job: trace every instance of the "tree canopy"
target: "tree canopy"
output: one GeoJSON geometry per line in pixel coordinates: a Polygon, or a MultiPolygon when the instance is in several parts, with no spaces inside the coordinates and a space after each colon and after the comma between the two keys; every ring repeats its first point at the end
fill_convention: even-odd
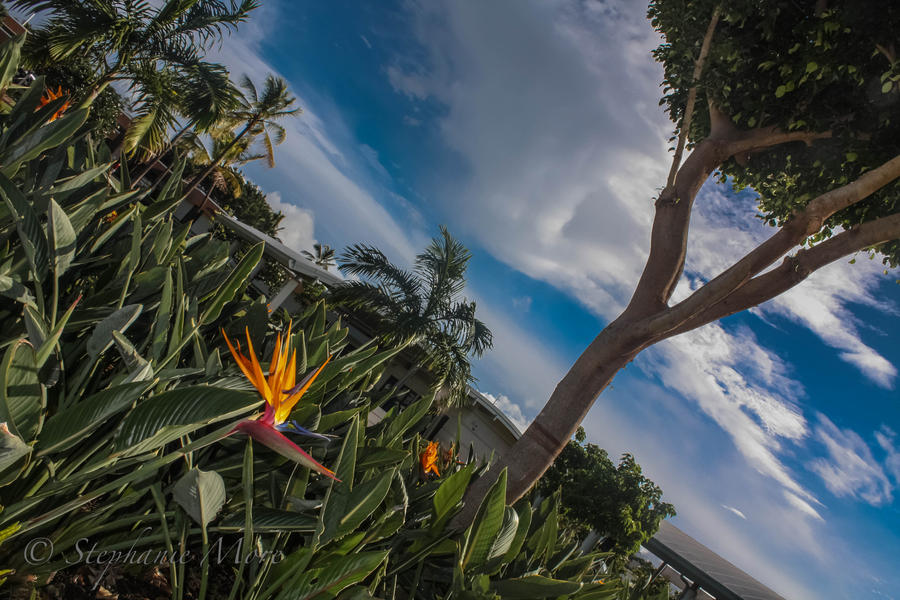
{"type": "Polygon", "coordinates": [[[560,489],[563,516],[573,528],[583,533],[592,529],[601,533],[611,542],[604,547],[614,553],[617,560],[625,560],[639,550],[640,545],[655,534],[662,519],[675,515],[674,505],[662,501],[662,490],[643,474],[640,466],[631,454],[624,454],[618,465],[614,464],[605,450],[592,443],[585,443],[585,432],[580,426],[574,439],[569,442],[540,480],[536,488],[539,494],[546,496],[560,489]]]}
{"type": "MultiPolygon", "coordinates": [[[[900,29],[900,6],[890,0],[859,2],[827,0],[761,0],[721,3],[711,0],[653,0],[647,14],[664,41],[653,53],[664,68],[662,103],[675,124],[674,153],[669,174],[656,200],[648,258],[634,292],[623,313],[601,330],[555,388],[550,399],[514,447],[467,493],[467,506],[473,506],[506,466],[509,478],[508,499],[513,500],[525,493],[562,451],[596,399],[622,369],[648,346],[773,299],[826,265],[862,250],[880,252],[888,266],[900,263],[900,185],[900,63],[897,52],[897,33],[900,29]],[[772,235],[716,276],[675,303],[671,299],[685,269],[693,205],[701,187],[716,172],[720,182],[752,187],[760,195],[759,212],[774,229],[772,235]]],[[[471,509],[457,519],[460,524],[473,517],[471,509]]]]}
{"type": "Polygon", "coordinates": [[[472,380],[469,355],[480,356],[492,346],[492,332],[476,315],[476,303],[461,296],[466,284],[465,275],[471,253],[442,226],[441,236],[434,238],[429,246],[416,257],[411,271],[395,265],[379,249],[359,243],[348,248],[340,258],[339,269],[346,274],[365,278],[357,281],[349,281],[333,290],[331,298],[336,304],[366,313],[368,323],[387,342],[405,347],[411,345],[424,353],[422,364],[435,376],[434,388],[447,387],[450,403],[464,400],[467,386],[472,380]]]}
{"type": "MultiPolygon", "coordinates": [[[[750,148],[729,157],[717,168],[738,187],[750,186],[760,194],[760,211],[770,225],[781,227],[816,197],[851,182],[894,158],[900,150],[900,66],[897,52],[900,6],[893,2],[841,2],[766,0],[759,2],[722,3],[718,9],[719,17],[697,86],[697,100],[688,139],[695,142],[715,136],[794,134],[798,142],[750,148]]],[[[657,0],[650,5],[649,16],[665,40],[653,54],[665,67],[665,93],[662,99],[674,123],[682,122],[699,46],[717,3],[708,1],[657,0]]],[[[895,182],[827,217],[821,232],[812,233],[810,242],[820,241],[834,232],[897,212],[900,186],[895,182]]],[[[900,257],[900,247],[896,240],[878,245],[888,262],[895,265],[900,257]]]]}

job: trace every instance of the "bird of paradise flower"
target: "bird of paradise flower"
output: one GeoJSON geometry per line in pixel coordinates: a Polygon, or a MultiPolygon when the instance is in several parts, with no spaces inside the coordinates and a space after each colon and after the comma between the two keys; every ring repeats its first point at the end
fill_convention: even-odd
{"type": "Polygon", "coordinates": [[[267,378],[263,372],[255,354],[248,329],[246,335],[249,357],[243,354],[239,339],[233,344],[222,330],[226,343],[243,374],[266,401],[263,413],[236,424],[234,431],[245,433],[253,439],[285,457],[340,482],[333,472],[316,461],[307,453],[283,435],[281,431],[289,431],[312,437],[328,439],[328,436],[308,431],[293,421],[287,421],[292,409],[330,361],[330,356],[318,369],[296,384],[296,350],[288,357],[290,336],[286,335],[283,342],[281,332],[277,336],[267,378]]]}
{"type": "MultiPolygon", "coordinates": [[[[45,94],[41,97],[39,107],[37,108],[41,108],[53,101],[61,98],[68,93],[63,91],[60,85],[55,93],[52,89],[46,89],[45,94]]],[[[53,122],[62,116],[70,106],[70,100],[66,100],[63,104],[51,117],[48,122],[53,122]]]]}
{"type": "Polygon", "coordinates": [[[425,449],[420,455],[420,462],[425,476],[430,472],[433,472],[436,476],[440,477],[440,475],[437,464],[439,453],[439,443],[433,441],[428,443],[427,447],[425,449]]]}

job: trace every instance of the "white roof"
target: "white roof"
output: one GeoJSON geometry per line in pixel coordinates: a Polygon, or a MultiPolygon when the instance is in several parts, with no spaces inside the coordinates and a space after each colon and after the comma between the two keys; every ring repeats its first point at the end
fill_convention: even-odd
{"type": "Polygon", "coordinates": [[[272,258],[290,270],[294,272],[317,280],[326,285],[332,286],[341,284],[345,281],[339,276],[322,269],[302,254],[286,246],[276,239],[242,222],[226,213],[220,206],[216,205],[215,220],[219,222],[240,237],[250,242],[265,242],[264,254],[272,258]]]}
{"type": "Polygon", "coordinates": [[[519,439],[522,433],[516,425],[512,421],[496,404],[492,402],[485,396],[473,387],[469,386],[467,395],[491,414],[495,418],[508,429],[515,439],[519,439]]]}

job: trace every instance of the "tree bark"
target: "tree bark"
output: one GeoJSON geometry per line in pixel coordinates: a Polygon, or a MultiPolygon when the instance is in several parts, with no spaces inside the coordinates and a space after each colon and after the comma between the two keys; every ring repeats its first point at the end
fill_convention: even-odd
{"type": "Polygon", "coordinates": [[[574,433],[599,395],[609,384],[615,375],[633,359],[642,347],[643,340],[628,335],[629,319],[624,315],[602,331],[588,347],[557,386],[545,406],[519,440],[507,452],[505,459],[495,463],[491,470],[472,484],[467,492],[463,510],[454,521],[455,526],[465,526],[473,519],[481,499],[496,479],[503,467],[507,468],[507,501],[513,502],[526,493],[550,465],[574,433]]]}
{"type": "Polygon", "coordinates": [[[632,299],[622,315],[600,332],[560,382],[543,409],[510,451],[467,490],[463,508],[450,525],[462,529],[472,522],[480,502],[503,468],[508,469],[507,502],[515,502],[536,482],[567,443],[599,395],[604,391],[617,373],[647,347],[668,338],[769,300],[805,279],[811,272],[852,252],[900,237],[900,214],[875,220],[841,233],[813,248],[801,250],[796,257],[788,257],[779,268],[758,275],[808,236],[820,230],[831,215],[858,202],[900,177],[900,155],[854,181],[817,197],[770,238],[682,302],[670,307],[668,302],[683,271],[691,211],[696,194],[711,172],[736,153],[788,142],[808,142],[829,135],[756,129],[749,132],[723,131],[714,127],[711,136],[698,144],[678,172],[673,187],[666,189],[657,201],[648,260],[632,299]]]}

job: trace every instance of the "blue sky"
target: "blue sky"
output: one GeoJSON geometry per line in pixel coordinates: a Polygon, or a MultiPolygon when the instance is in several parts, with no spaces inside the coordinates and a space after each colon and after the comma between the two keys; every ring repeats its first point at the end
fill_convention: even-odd
{"type": "MultiPolygon", "coordinates": [[[[468,292],[495,333],[495,349],[475,366],[479,389],[491,395],[514,418],[524,423],[534,416],[576,355],[626,303],[647,253],[653,198],[670,165],[665,143],[673,128],[657,105],[661,70],[648,55],[658,41],[639,2],[530,1],[357,3],[269,0],[216,54],[238,76],[245,72],[259,82],[271,70],[287,78],[305,113],[288,125],[288,139],[277,151],[277,168],[249,167],[248,173],[287,216],[281,238],[300,250],[318,241],[341,247],[354,242],[374,243],[399,262],[409,261],[443,223],[473,251],[468,292]]],[[[884,275],[879,262],[861,257],[855,266],[841,260],[775,301],[649,349],[615,379],[584,422],[590,439],[614,453],[632,452],[680,512],[675,523],[788,598],[886,598],[898,595],[900,576],[893,567],[900,552],[900,410],[897,386],[900,292],[895,273],[884,275]]],[[[753,196],[708,183],[698,196],[686,275],[675,296],[683,296],[771,233],[755,217],[753,196]]]]}

